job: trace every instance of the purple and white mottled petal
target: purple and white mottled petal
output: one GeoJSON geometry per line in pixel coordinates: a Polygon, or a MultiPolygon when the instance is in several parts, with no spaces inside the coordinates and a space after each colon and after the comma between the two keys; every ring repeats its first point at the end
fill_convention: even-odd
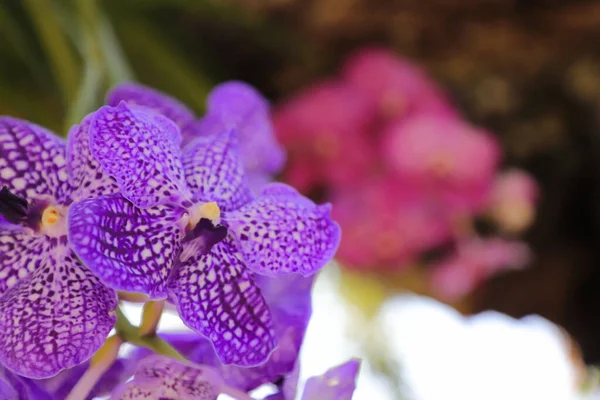
{"type": "Polygon", "coordinates": [[[261,275],[274,276],[290,273],[298,273],[307,276],[315,273],[331,260],[337,249],[340,239],[340,226],[330,218],[331,205],[316,205],[285,184],[270,184],[257,199],[236,211],[227,213],[223,218],[236,238],[246,265],[254,272],[261,275]]]}
{"type": "Polygon", "coordinates": [[[253,278],[239,258],[233,239],[228,237],[221,242],[215,245],[208,254],[198,254],[176,266],[169,280],[170,297],[176,302],[179,315],[187,326],[206,337],[213,343],[216,352],[224,364],[234,364],[244,366],[253,366],[265,361],[276,345],[269,310],[253,278]]]}
{"type": "Polygon", "coordinates": [[[119,85],[111,89],[107,95],[106,104],[110,106],[116,107],[121,101],[125,101],[129,106],[136,106],[145,108],[169,118],[181,128],[194,121],[195,117],[194,113],[178,100],[154,89],[135,83],[127,82],[119,85]]]}
{"type": "Polygon", "coordinates": [[[217,371],[209,367],[196,365],[182,362],[160,355],[153,355],[142,360],[138,366],[134,379],[126,384],[117,394],[112,396],[111,399],[122,400],[144,399],[149,400],[174,399],[189,400],[216,400],[223,387],[223,382],[217,371]]]}
{"type": "MultiPolygon", "coordinates": [[[[217,369],[227,385],[247,392],[253,390],[266,383],[278,382],[282,376],[286,377],[284,388],[294,386],[295,392],[295,381],[291,378],[296,368],[299,350],[311,315],[311,293],[314,276],[306,277],[294,274],[278,277],[255,276],[255,282],[260,288],[271,312],[275,334],[278,344],[265,363],[250,368],[222,364],[209,341],[203,337],[194,333],[167,333],[160,336],[190,360],[195,363],[212,366],[217,369]]],[[[132,358],[140,359],[149,355],[150,351],[143,349],[136,349],[132,358]]]]}
{"type": "Polygon", "coordinates": [[[227,130],[211,136],[197,138],[184,149],[182,161],[188,186],[201,201],[214,201],[218,203],[219,207],[225,211],[234,210],[251,201],[252,195],[244,180],[244,168],[238,150],[238,140],[234,130],[227,130]]]}
{"type": "Polygon", "coordinates": [[[69,208],[68,223],[69,240],[75,252],[86,265],[107,285],[113,289],[147,294],[154,299],[165,298],[167,280],[172,266],[179,253],[184,232],[180,222],[185,213],[184,209],[173,206],[160,206],[144,209],[138,208],[119,194],[84,200],[74,204],[69,208]]]}
{"type": "Polygon", "coordinates": [[[360,367],[360,360],[353,359],[341,365],[333,368],[332,368],[322,375],[309,378],[306,383],[301,399],[304,400],[351,400],[356,386],[356,380],[360,367]]]}
{"type": "Polygon", "coordinates": [[[94,114],[90,114],[84,118],[80,125],[74,125],[69,132],[67,144],[67,168],[70,185],[74,189],[71,195],[72,201],[78,201],[87,198],[116,193],[119,193],[119,186],[114,178],[105,172],[90,150],[89,130],[94,114]]]}
{"type": "Polygon", "coordinates": [[[107,173],[114,177],[119,184],[124,196],[140,208],[146,208],[161,204],[186,201],[191,200],[191,195],[187,189],[183,169],[180,158],[180,135],[178,127],[169,118],[140,109],[130,108],[123,102],[115,107],[105,106],[97,111],[89,129],[91,152],[107,173]]]}
{"type": "Polygon", "coordinates": [[[270,119],[268,103],[253,87],[241,82],[227,82],[216,87],[211,93],[208,100],[208,113],[198,124],[196,131],[204,135],[211,135],[223,129],[236,129],[240,139],[241,156],[247,171],[256,172],[270,175],[279,172],[285,163],[285,152],[275,137],[273,127],[270,119]]]}
{"type": "Polygon", "coordinates": [[[0,117],[0,187],[7,186],[12,193],[29,200],[38,195],[49,195],[58,200],[63,200],[69,191],[66,167],[65,145],[64,141],[49,131],[37,125],[11,117],[0,117]]]}
{"type": "Polygon", "coordinates": [[[0,226],[0,295],[2,294],[22,280],[41,267],[44,263],[51,245],[50,239],[45,236],[29,234],[24,230],[2,229],[0,226]]]}
{"type": "Polygon", "coordinates": [[[45,378],[53,376],[64,369],[73,367],[87,360],[100,348],[116,321],[117,298],[115,292],[103,285],[93,273],[78,261],[76,255],[66,246],[66,237],[55,238],[56,246],[49,253],[43,264],[26,279],[21,281],[0,297],[0,362],[9,369],[23,376],[34,378],[45,378]]]}
{"type": "Polygon", "coordinates": [[[176,400],[176,397],[166,397],[170,395],[164,394],[159,382],[152,380],[133,380],[121,385],[112,393],[110,400],[176,400]]]}

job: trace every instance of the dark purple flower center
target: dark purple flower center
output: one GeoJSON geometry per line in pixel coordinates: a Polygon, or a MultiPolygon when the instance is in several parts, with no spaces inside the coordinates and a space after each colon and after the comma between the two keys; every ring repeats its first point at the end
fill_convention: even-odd
{"type": "Polygon", "coordinates": [[[183,240],[185,242],[191,242],[200,239],[202,243],[201,250],[206,255],[212,248],[212,247],[225,238],[227,234],[227,226],[220,224],[215,225],[209,218],[201,218],[191,231],[187,233],[183,240]]]}
{"type": "Polygon", "coordinates": [[[7,221],[13,224],[24,225],[27,219],[28,209],[28,203],[25,199],[18,196],[9,191],[7,187],[4,185],[0,191],[0,215],[7,221]]]}
{"type": "Polygon", "coordinates": [[[54,207],[50,207],[51,201],[45,196],[35,199],[29,202],[24,198],[13,193],[4,185],[0,191],[0,215],[9,223],[30,228],[36,231],[38,231],[45,221],[48,225],[54,224],[58,218],[57,212],[54,207]]]}

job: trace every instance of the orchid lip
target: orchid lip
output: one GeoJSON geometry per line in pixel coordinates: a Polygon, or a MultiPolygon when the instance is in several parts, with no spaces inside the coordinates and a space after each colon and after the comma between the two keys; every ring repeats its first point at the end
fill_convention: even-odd
{"type": "Polygon", "coordinates": [[[49,196],[41,196],[29,202],[25,199],[13,193],[5,186],[0,191],[0,215],[9,223],[24,228],[28,228],[35,232],[40,232],[50,237],[58,237],[66,235],[66,207],[54,204],[53,199],[49,196]]]}
{"type": "Polygon", "coordinates": [[[199,251],[206,254],[211,250],[213,246],[222,241],[227,236],[228,228],[224,225],[216,224],[211,220],[207,218],[201,218],[191,231],[187,233],[183,240],[186,244],[183,249],[179,257],[180,261],[184,262],[199,251]]]}
{"type": "Polygon", "coordinates": [[[9,223],[21,225],[26,222],[28,214],[28,205],[27,200],[14,194],[4,185],[0,191],[0,214],[9,223]]]}

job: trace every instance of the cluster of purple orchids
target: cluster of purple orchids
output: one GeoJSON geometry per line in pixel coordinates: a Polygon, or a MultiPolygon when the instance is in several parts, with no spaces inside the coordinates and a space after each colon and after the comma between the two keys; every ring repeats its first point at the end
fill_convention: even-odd
{"type": "MultiPolygon", "coordinates": [[[[275,140],[267,103],[252,87],[234,81],[216,87],[209,97],[206,116],[199,119],[177,100],[136,84],[123,84],[109,92],[107,104],[70,129],[67,142],[35,124],[9,117],[0,117],[0,399],[85,399],[112,393],[111,399],[216,399],[221,392],[238,399],[251,399],[247,393],[264,384],[271,384],[276,392],[269,399],[295,399],[298,376],[298,355],[311,312],[311,291],[314,275],[333,257],[340,239],[340,228],[330,217],[331,206],[315,204],[288,185],[269,182],[285,161],[285,153],[275,140]],[[163,307],[175,307],[182,320],[194,333],[155,334],[163,307]],[[139,328],[128,323],[118,303],[134,294],[145,295],[144,314],[139,328]],[[140,347],[123,355],[118,348],[127,341],[140,347]]],[[[307,381],[302,399],[351,399],[359,364],[355,359],[307,381]]]]}
{"type": "Polygon", "coordinates": [[[516,169],[501,170],[501,147],[494,135],[466,121],[437,84],[426,75],[422,68],[384,49],[367,48],[359,51],[345,62],[339,74],[311,85],[278,106],[274,113],[276,132],[288,151],[289,158],[283,179],[306,194],[317,194],[334,204],[333,215],[345,232],[337,257],[343,266],[357,270],[403,270],[419,265],[428,264],[423,270],[435,294],[450,300],[468,293],[482,280],[506,268],[520,268],[527,264],[528,246],[516,239],[534,221],[538,184],[524,171],[516,169]],[[472,228],[475,220],[484,222],[487,229],[485,237],[472,228]]]}

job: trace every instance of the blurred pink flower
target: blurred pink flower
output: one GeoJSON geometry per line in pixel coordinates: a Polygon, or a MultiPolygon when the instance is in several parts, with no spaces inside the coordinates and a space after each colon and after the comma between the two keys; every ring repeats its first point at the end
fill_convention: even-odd
{"type": "Polygon", "coordinates": [[[510,169],[499,174],[496,178],[493,188],[488,212],[492,218],[503,231],[510,233],[518,233],[523,231],[529,227],[535,218],[536,209],[536,205],[539,195],[539,190],[536,182],[527,172],[517,169],[510,169]]]}
{"type": "Polygon", "coordinates": [[[318,185],[346,185],[366,174],[373,165],[373,151],[374,145],[369,142],[371,111],[368,104],[356,91],[339,81],[326,81],[310,87],[277,108],[273,116],[276,131],[280,140],[289,152],[288,168],[285,174],[285,180],[304,192],[318,185]]]}
{"type": "Polygon", "coordinates": [[[501,155],[501,150],[495,138],[489,133],[459,120],[433,115],[421,115],[404,120],[389,127],[382,142],[382,152],[390,168],[402,179],[416,185],[438,199],[453,212],[472,214],[482,208],[488,198],[501,155]]]}
{"type": "Polygon", "coordinates": [[[389,180],[370,182],[335,193],[333,200],[333,216],[343,229],[343,238],[337,256],[344,265],[351,268],[399,268],[414,260],[422,252],[441,244],[450,238],[450,227],[441,210],[437,209],[417,192],[389,180]]]}
{"type": "Polygon", "coordinates": [[[343,78],[374,104],[380,116],[389,119],[403,117],[412,114],[430,113],[452,117],[456,117],[458,113],[448,100],[441,89],[431,80],[427,76],[423,69],[391,52],[383,49],[373,48],[368,48],[360,51],[349,58],[342,70],[343,78]]]}
{"type": "Polygon", "coordinates": [[[435,293],[447,300],[454,300],[471,292],[479,283],[504,270],[513,269],[520,269],[524,267],[530,262],[531,254],[529,247],[523,242],[517,241],[508,241],[500,238],[484,239],[476,237],[459,244],[457,252],[432,265],[431,284],[435,293]]]}

